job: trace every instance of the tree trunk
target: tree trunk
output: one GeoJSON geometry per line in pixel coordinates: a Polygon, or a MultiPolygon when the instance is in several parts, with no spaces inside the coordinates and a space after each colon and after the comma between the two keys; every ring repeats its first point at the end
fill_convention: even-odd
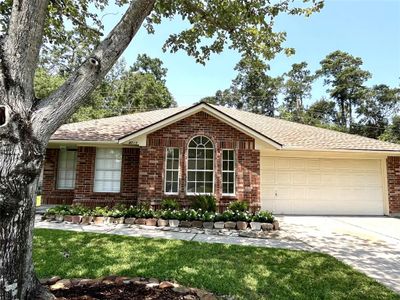
{"type": "Polygon", "coordinates": [[[32,258],[32,240],[34,221],[36,190],[42,163],[45,148],[32,134],[29,120],[24,120],[19,114],[11,114],[11,120],[4,126],[0,128],[0,236],[0,299],[34,299],[34,294],[37,290],[39,283],[34,274],[32,258]]]}

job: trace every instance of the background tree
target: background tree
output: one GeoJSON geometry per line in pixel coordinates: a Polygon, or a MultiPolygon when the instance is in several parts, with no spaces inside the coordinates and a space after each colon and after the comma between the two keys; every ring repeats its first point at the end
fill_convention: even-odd
{"type": "Polygon", "coordinates": [[[385,131],[383,133],[379,138],[380,140],[396,143],[400,143],[400,115],[397,115],[392,118],[392,123],[386,127],[385,131]]]}
{"type": "Polygon", "coordinates": [[[36,278],[32,261],[32,239],[37,185],[45,151],[50,138],[60,125],[66,122],[88,98],[89,94],[98,86],[134,37],[145,19],[148,32],[154,32],[153,24],[159,24],[165,18],[171,18],[178,15],[187,21],[188,29],[170,35],[163,48],[175,52],[181,49],[201,63],[205,62],[212,53],[221,53],[226,44],[246,57],[272,59],[276,53],[284,50],[288,53],[293,51],[280,46],[285,39],[285,33],[274,31],[272,27],[277,16],[282,13],[293,15],[308,15],[322,8],[322,2],[314,1],[308,7],[302,4],[300,8],[289,0],[280,0],[270,4],[264,1],[227,1],[222,3],[216,0],[203,1],[170,0],[164,1],[146,0],[116,1],[120,5],[130,2],[121,20],[106,37],[99,43],[102,27],[101,19],[90,9],[95,8],[101,10],[107,4],[108,0],[82,0],[60,1],[32,0],[27,1],[8,0],[0,2],[0,105],[4,107],[6,122],[0,129],[0,238],[0,299],[33,299],[41,286],[36,278]],[[69,44],[67,28],[80,36],[81,43],[94,44],[93,49],[74,70],[68,73],[68,79],[56,90],[48,96],[40,100],[35,97],[34,86],[34,75],[38,64],[40,50],[52,45],[69,44]]]}
{"type": "Polygon", "coordinates": [[[300,62],[302,63],[292,64],[292,69],[288,72],[284,74],[285,81],[283,87],[283,92],[284,96],[283,101],[283,105],[285,114],[284,118],[291,121],[302,122],[304,110],[304,105],[303,107],[304,100],[310,98],[311,94],[312,84],[316,76],[311,75],[311,71],[307,69],[308,64],[305,62],[300,62]]]}
{"type": "Polygon", "coordinates": [[[324,84],[331,86],[327,91],[336,102],[339,108],[339,112],[338,125],[349,131],[351,130],[353,121],[353,111],[360,106],[362,99],[365,99],[367,93],[367,89],[364,85],[367,79],[371,78],[371,74],[367,71],[361,69],[362,62],[361,58],[353,56],[345,52],[344,52],[338,50],[327,55],[326,58],[321,61],[321,69],[317,71],[317,75],[324,77],[324,84]]]}
{"type": "Polygon", "coordinates": [[[336,105],[334,101],[329,100],[322,98],[311,105],[307,108],[304,114],[304,123],[310,125],[334,128],[334,126],[337,122],[338,114],[336,110],[336,105]]]}
{"type": "Polygon", "coordinates": [[[386,85],[382,84],[380,85],[376,85],[369,89],[364,101],[363,100],[357,110],[358,116],[358,122],[354,126],[354,132],[371,138],[377,138],[382,135],[389,123],[392,116],[399,112],[400,104],[400,88],[391,88],[386,85]]]}

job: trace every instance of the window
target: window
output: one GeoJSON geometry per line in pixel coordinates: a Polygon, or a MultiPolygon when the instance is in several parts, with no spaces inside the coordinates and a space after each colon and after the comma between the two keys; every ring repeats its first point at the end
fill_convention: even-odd
{"type": "Polygon", "coordinates": [[[235,193],[235,154],[234,150],[223,150],[222,153],[222,194],[227,195],[234,195],[235,193]]]}
{"type": "Polygon", "coordinates": [[[122,153],[121,149],[117,149],[97,148],[96,151],[95,176],[94,183],[94,192],[109,192],[116,193],[120,192],[121,176],[121,171],[122,153]]]}
{"type": "Polygon", "coordinates": [[[178,148],[167,148],[166,151],[166,158],[165,181],[165,193],[168,194],[176,194],[178,193],[179,183],[179,157],[180,153],[178,148]]]}
{"type": "Polygon", "coordinates": [[[75,185],[76,171],[76,150],[71,150],[61,149],[59,152],[57,171],[57,189],[74,189],[75,185]]]}
{"type": "Polygon", "coordinates": [[[210,139],[204,136],[197,136],[190,141],[188,147],[187,184],[187,194],[208,194],[213,193],[214,185],[214,149],[213,144],[210,139]]]}

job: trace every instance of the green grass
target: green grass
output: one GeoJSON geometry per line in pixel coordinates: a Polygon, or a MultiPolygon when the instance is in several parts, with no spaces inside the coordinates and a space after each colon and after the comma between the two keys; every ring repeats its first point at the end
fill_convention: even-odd
{"type": "Polygon", "coordinates": [[[137,238],[113,235],[71,232],[55,230],[36,229],[34,241],[34,258],[37,275],[42,278],[58,275],[65,278],[95,278],[111,274],[128,276],[153,277],[163,280],[174,280],[185,286],[203,288],[218,294],[235,296],[239,299],[388,299],[400,299],[398,295],[371,279],[328,255],[316,253],[278,249],[216,244],[210,244],[172,240],[137,238]],[[64,258],[62,251],[69,251],[70,258],[64,258]]]}
{"type": "Polygon", "coordinates": [[[40,206],[41,204],[41,197],[39,194],[36,198],[36,206],[40,206]]]}

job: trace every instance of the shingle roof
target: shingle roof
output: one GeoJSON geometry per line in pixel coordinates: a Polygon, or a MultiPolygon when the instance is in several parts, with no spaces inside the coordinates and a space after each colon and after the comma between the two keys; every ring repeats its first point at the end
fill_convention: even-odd
{"type": "MultiPolygon", "coordinates": [[[[359,150],[382,151],[393,151],[400,152],[400,144],[395,144],[364,137],[287,121],[230,108],[212,105],[209,105],[220,112],[251,128],[261,134],[281,144],[283,148],[297,148],[315,150],[359,150]]],[[[52,140],[102,141],[116,141],[121,138],[132,133],[163,120],[189,108],[187,107],[178,107],[115,117],[68,124],[61,126],[52,137],[52,140]]]]}

